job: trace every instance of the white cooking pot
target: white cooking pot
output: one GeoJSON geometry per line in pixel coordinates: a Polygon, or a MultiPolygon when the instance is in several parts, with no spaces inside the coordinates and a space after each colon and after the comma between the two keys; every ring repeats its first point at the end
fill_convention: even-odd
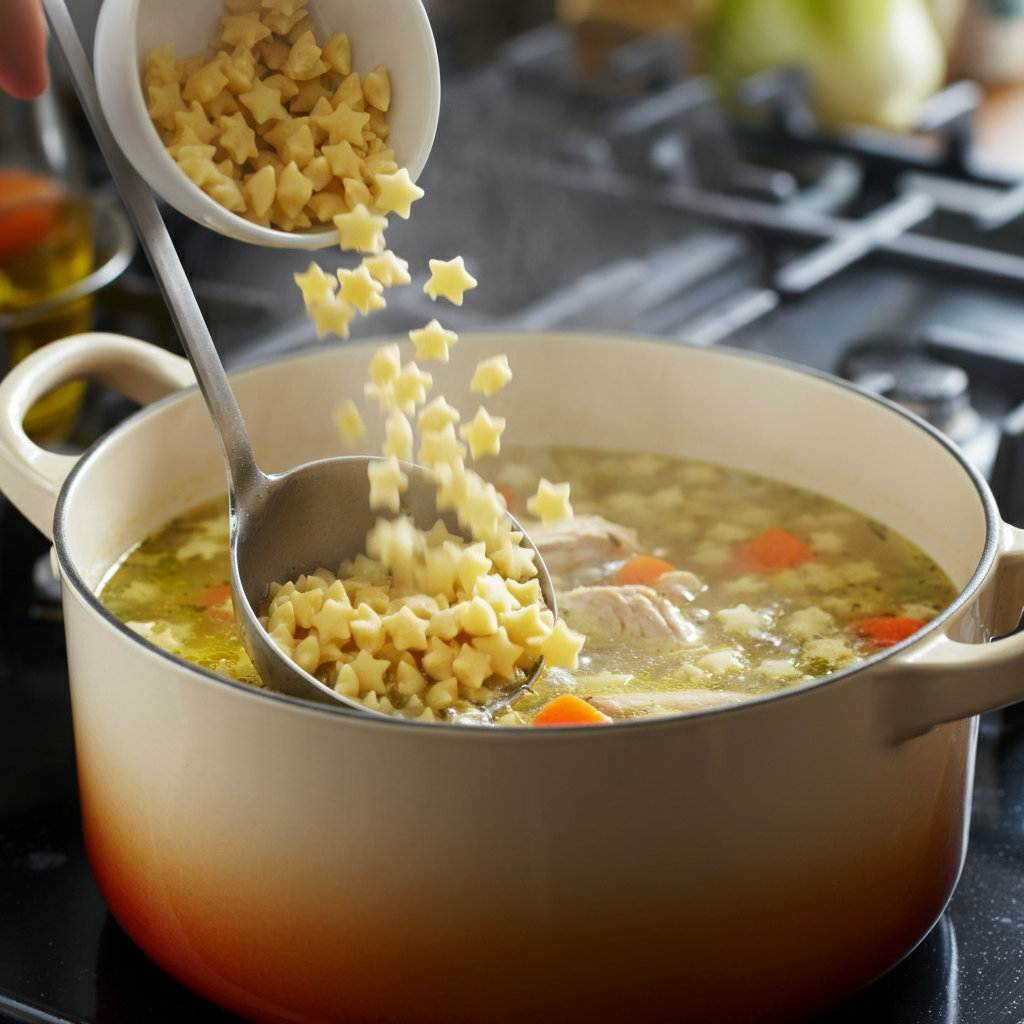
{"type": "MultiPolygon", "coordinates": [[[[255,690],[188,665],[141,640],[100,607],[93,590],[123,551],[167,519],[225,490],[221,457],[202,399],[193,388],[149,407],[107,436],[79,461],[40,452],[19,429],[23,414],[42,393],[72,377],[97,376],[145,402],[187,383],[185,364],[144,343],[92,334],[49,345],[17,367],[0,388],[0,487],[39,527],[53,533],[62,581],[84,829],[93,872],[112,913],[144,952],[188,986],[243,1017],[266,1022],[795,1021],[848,999],[910,951],[943,911],[963,863],[970,805],[976,714],[1024,697],[1024,635],[985,644],[1017,624],[1024,578],[1024,535],[1001,523],[986,484],[947,441],[904,412],[826,377],[758,358],[644,340],[561,334],[463,336],[452,363],[434,372],[438,390],[471,413],[468,382],[477,359],[507,351],[516,380],[487,404],[508,419],[507,443],[559,443],[712,460],[825,494],[896,528],[933,558],[962,590],[954,605],[918,636],[846,672],[745,704],[689,716],[590,729],[480,730],[363,718],[255,690]]],[[[362,398],[369,346],[324,347],[232,378],[262,468],[274,471],[340,451],[330,413],[342,397],[362,398]]]]}

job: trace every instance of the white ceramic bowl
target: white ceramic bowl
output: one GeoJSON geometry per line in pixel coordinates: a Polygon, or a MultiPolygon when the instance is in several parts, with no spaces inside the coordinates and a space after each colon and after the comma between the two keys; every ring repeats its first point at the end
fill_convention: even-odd
{"type": "MultiPolygon", "coordinates": [[[[115,918],[150,957],[184,983],[243,1017],[268,1024],[473,1024],[670,1022],[792,1024],[839,1004],[906,955],[940,916],[964,863],[978,713],[1024,697],[1024,635],[987,643],[1017,624],[1024,578],[1024,534],[1001,523],[986,484],[947,441],[904,411],[826,377],[742,354],[645,340],[554,334],[463,335],[449,365],[434,367],[436,387],[460,408],[470,407],[469,378],[478,359],[507,351],[516,379],[488,404],[508,419],[507,444],[551,442],[712,460],[826,494],[896,528],[935,560],[961,590],[951,607],[912,639],[832,677],[719,710],[595,729],[480,729],[374,719],[269,694],[198,669],[143,641],[101,607],[93,591],[123,551],[174,515],[225,490],[222,459],[204,403],[194,388],[146,409],[102,440],[79,462],[37,449],[19,429],[22,414],[39,395],[72,376],[96,375],[146,402],[190,379],[185,362],[141,343],[99,334],[53,343],[23,362],[0,384],[0,487],[41,529],[54,531],[64,605],[83,822],[92,871],[115,918]]],[[[271,472],[339,451],[330,409],[348,396],[377,424],[362,387],[371,345],[325,347],[237,374],[232,381],[261,466],[271,472]]]]}
{"type": "MultiPolygon", "coordinates": [[[[287,232],[260,227],[226,210],[203,192],[174,164],[150,119],[142,84],[146,57],[155,47],[172,42],[179,59],[207,50],[219,27],[219,18],[228,12],[220,0],[104,0],[97,24],[94,51],[95,78],[103,112],[118,143],[135,168],[158,194],[187,217],[230,237],[262,246],[310,250],[337,244],[337,230],[287,232]]],[[[334,31],[346,31],[352,44],[354,69],[364,76],[381,62],[388,66],[393,98],[387,117],[391,132],[387,144],[395,150],[395,161],[416,179],[425,165],[433,143],[440,105],[440,78],[436,49],[428,18],[420,0],[308,0],[309,16],[317,23],[321,40],[334,31]]]]}

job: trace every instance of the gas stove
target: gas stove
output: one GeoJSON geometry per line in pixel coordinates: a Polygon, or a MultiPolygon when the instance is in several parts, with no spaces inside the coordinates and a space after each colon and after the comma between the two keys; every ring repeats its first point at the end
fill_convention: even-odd
{"type": "MultiPolygon", "coordinates": [[[[1013,177],[986,162],[971,140],[980,91],[960,82],[929,103],[918,132],[898,137],[870,131],[826,136],[815,129],[798,75],[760,75],[741,90],[752,119],[732,123],[722,115],[709,82],[687,72],[685,54],[670,36],[640,38],[609,52],[597,74],[580,75],[572,34],[554,22],[512,39],[482,67],[448,67],[438,143],[421,182],[428,193],[409,222],[393,224],[388,241],[425,277],[426,260],[463,254],[480,285],[464,308],[448,311],[446,327],[598,330],[652,334],[692,345],[728,345],[835,372],[913,409],[949,434],[991,480],[1006,519],[1024,525],[1024,192],[1013,177]]],[[[95,888],[85,857],[78,815],[59,592],[48,572],[48,543],[5,503],[0,522],[0,1021],[127,1024],[234,1019],[186,990],[150,962],[119,929],[95,888]]],[[[1018,1024],[1024,1017],[1024,712],[1017,707],[982,718],[970,843],[962,879],[942,919],[905,962],[822,1023],[1018,1024]]],[[[226,364],[234,368],[317,343],[290,275],[307,267],[308,255],[253,249],[217,236],[164,211],[226,364]]],[[[176,346],[152,276],[141,259],[100,297],[97,326],[176,346]]],[[[435,315],[414,278],[414,287],[389,294],[389,309],[355,326],[354,337],[403,333],[435,315]]],[[[95,387],[73,445],[86,445],[131,406],[95,387]]],[[[94,6],[83,0],[76,13],[87,40],[94,6]]],[[[325,265],[344,265],[343,254],[320,254],[325,265]]]]}

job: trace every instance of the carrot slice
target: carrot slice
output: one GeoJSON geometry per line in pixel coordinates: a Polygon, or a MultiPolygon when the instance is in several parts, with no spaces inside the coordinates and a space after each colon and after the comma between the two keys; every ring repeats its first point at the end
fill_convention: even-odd
{"type": "Polygon", "coordinates": [[[564,694],[551,701],[534,717],[533,726],[594,725],[611,723],[612,719],[605,715],[577,696],[570,694],[564,694]]]}
{"type": "Polygon", "coordinates": [[[231,601],[231,587],[229,583],[211,588],[204,593],[196,603],[206,610],[206,614],[212,618],[222,621],[234,621],[235,617],[233,611],[220,607],[231,601]]]}
{"type": "Polygon", "coordinates": [[[891,616],[884,616],[859,620],[851,625],[852,631],[875,647],[883,648],[894,646],[924,627],[926,623],[921,620],[891,616]]]}
{"type": "Polygon", "coordinates": [[[0,170],[0,260],[5,260],[34,248],[40,244],[56,222],[60,195],[59,187],[50,179],[40,175],[14,169],[0,170]]]}
{"type": "Polygon", "coordinates": [[[615,585],[653,585],[660,576],[668,572],[676,572],[676,567],[664,560],[656,557],[641,555],[633,558],[622,566],[617,572],[614,578],[615,585]]]}
{"type": "Polygon", "coordinates": [[[737,552],[740,563],[749,571],[760,574],[771,574],[799,565],[811,557],[812,551],[793,534],[774,526],[747,543],[739,545],[737,552]]]}

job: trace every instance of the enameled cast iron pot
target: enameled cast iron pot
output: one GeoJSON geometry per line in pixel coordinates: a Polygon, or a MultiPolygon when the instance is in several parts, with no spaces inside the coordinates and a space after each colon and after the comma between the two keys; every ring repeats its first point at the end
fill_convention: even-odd
{"type": "MultiPolygon", "coordinates": [[[[54,541],[63,590],[84,830],[94,877],[117,920],[146,953],[189,987],[244,1017],[263,1022],[799,1021],[847,999],[911,951],[940,915],[957,881],[966,846],[976,729],[971,716],[1024,697],[1024,635],[985,644],[1016,625],[1024,592],[1024,535],[1001,523],[986,484],[944,439],[902,411],[828,378],[763,359],[636,339],[554,334],[464,336],[434,387],[471,416],[468,382],[477,359],[507,351],[516,379],[487,405],[508,419],[507,443],[551,442],[712,460],[826,494],[899,530],[939,563],[962,591],[954,605],[913,639],[829,679],[725,709],[609,728],[495,731],[365,719],[254,690],[186,664],[139,639],[99,606],[93,591],[122,552],[167,519],[225,490],[221,457],[203,402],[194,388],[145,408],[77,461],[40,451],[18,426],[31,401],[66,379],[90,374],[147,403],[188,383],[186,364],[148,345],[103,334],[52,344],[18,366],[0,388],[0,487],[54,541]]],[[[262,468],[272,472],[341,450],[329,413],[343,397],[355,397],[371,425],[380,419],[361,396],[370,346],[328,347],[240,373],[233,380],[262,468]]]]}

